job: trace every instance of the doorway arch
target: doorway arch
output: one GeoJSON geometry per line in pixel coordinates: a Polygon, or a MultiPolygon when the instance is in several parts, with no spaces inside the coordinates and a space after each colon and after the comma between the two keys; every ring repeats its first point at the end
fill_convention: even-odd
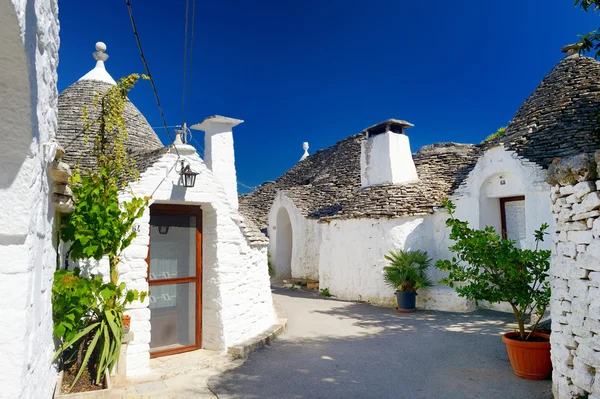
{"type": "Polygon", "coordinates": [[[293,245],[293,232],[291,222],[288,211],[282,206],[277,213],[276,224],[276,249],[275,260],[277,276],[281,278],[292,277],[292,270],[291,265],[293,245]]]}

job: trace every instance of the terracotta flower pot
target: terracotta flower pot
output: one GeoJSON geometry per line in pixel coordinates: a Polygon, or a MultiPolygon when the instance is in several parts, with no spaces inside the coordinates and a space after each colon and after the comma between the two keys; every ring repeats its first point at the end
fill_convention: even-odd
{"type": "Polygon", "coordinates": [[[543,380],[549,378],[552,370],[552,365],[550,355],[550,348],[549,335],[536,332],[532,333],[532,337],[538,337],[544,339],[544,342],[522,341],[514,339],[519,336],[519,332],[511,332],[503,335],[502,340],[506,345],[510,362],[516,375],[523,378],[535,380],[543,380]]]}
{"type": "Polygon", "coordinates": [[[129,315],[123,315],[122,318],[123,327],[124,329],[128,329],[130,328],[130,324],[131,318],[129,315]]]}

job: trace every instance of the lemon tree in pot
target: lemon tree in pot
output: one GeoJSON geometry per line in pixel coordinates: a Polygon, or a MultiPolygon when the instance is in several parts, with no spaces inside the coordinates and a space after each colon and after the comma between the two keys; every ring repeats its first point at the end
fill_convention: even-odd
{"type": "Polygon", "coordinates": [[[531,379],[547,379],[551,372],[549,335],[536,332],[537,322],[527,331],[526,324],[534,313],[538,315],[538,322],[545,312],[550,300],[550,285],[548,279],[551,251],[537,248],[544,237],[548,225],[544,224],[535,233],[536,249],[522,249],[515,246],[516,241],[501,238],[493,227],[488,226],[481,230],[473,229],[468,226],[468,222],[460,221],[454,217],[455,206],[451,201],[447,200],[442,203],[450,215],[445,224],[451,229],[449,237],[456,242],[449,249],[457,255],[450,260],[438,260],[435,267],[448,272],[448,276],[442,279],[442,283],[454,287],[459,296],[478,302],[485,301],[492,303],[506,302],[512,307],[518,326],[518,331],[504,334],[502,341],[506,344],[510,361],[516,374],[521,377],[531,379]]]}
{"type": "Polygon", "coordinates": [[[416,297],[418,289],[432,286],[433,282],[427,275],[427,270],[431,264],[431,259],[425,251],[418,250],[414,251],[408,251],[400,250],[396,252],[392,251],[384,257],[389,262],[388,266],[384,267],[384,280],[388,286],[396,290],[395,294],[397,299],[398,306],[396,310],[403,313],[416,312],[416,297]]]}

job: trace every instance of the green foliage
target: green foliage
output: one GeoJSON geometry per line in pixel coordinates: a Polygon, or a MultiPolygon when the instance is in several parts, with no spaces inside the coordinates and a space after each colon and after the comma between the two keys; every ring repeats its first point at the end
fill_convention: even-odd
{"type": "Polygon", "coordinates": [[[102,166],[98,172],[91,172],[81,175],[77,172],[72,176],[71,185],[75,201],[75,210],[67,219],[61,230],[63,240],[71,243],[71,259],[85,259],[92,258],[98,260],[102,259],[105,255],[109,258],[111,270],[111,280],[114,284],[119,280],[116,271],[119,257],[122,251],[127,248],[136,236],[136,231],[132,229],[134,222],[142,216],[149,199],[133,197],[130,201],[119,203],[119,187],[108,179],[104,179],[103,175],[108,171],[102,166]]]}
{"type": "Polygon", "coordinates": [[[92,358],[97,362],[95,370],[96,375],[95,380],[98,385],[105,371],[113,368],[118,361],[123,330],[122,321],[122,315],[127,305],[138,299],[144,301],[146,295],[145,291],[140,294],[137,290],[127,290],[124,283],[116,285],[111,282],[105,283],[101,276],[81,277],[78,269],[71,271],[60,270],[55,273],[52,298],[53,304],[54,333],[57,337],[62,338],[63,343],[55,354],[54,360],[75,347],[85,347],[85,356],[78,368],[78,372],[71,387],[76,383],[92,358]]]}
{"type": "Polygon", "coordinates": [[[80,331],[86,326],[87,320],[92,308],[95,304],[96,299],[93,290],[93,280],[80,277],[80,271],[77,267],[74,271],[59,270],[55,272],[52,293],[52,308],[54,324],[54,333],[56,337],[62,338],[67,341],[71,340],[80,331]]]}
{"type": "Polygon", "coordinates": [[[276,276],[276,272],[273,264],[271,260],[271,256],[270,253],[267,253],[268,273],[270,278],[274,278],[276,276]]]}
{"type": "Polygon", "coordinates": [[[454,218],[455,205],[447,199],[443,204],[450,216],[445,223],[451,230],[449,237],[456,242],[449,249],[457,255],[450,260],[437,260],[435,267],[450,273],[441,282],[455,288],[459,296],[476,301],[487,301],[491,303],[507,302],[511,305],[519,326],[520,339],[527,340],[531,334],[525,336],[525,321],[530,318],[533,311],[543,315],[550,301],[550,287],[548,279],[551,251],[538,249],[539,242],[543,241],[548,225],[544,224],[535,232],[536,250],[522,249],[515,247],[515,241],[501,238],[493,227],[487,226],[484,230],[471,229],[467,223],[454,218]]]}
{"type": "Polygon", "coordinates": [[[484,141],[485,142],[493,140],[500,137],[505,133],[506,129],[506,127],[500,127],[496,132],[488,136],[484,141]]]}
{"type": "MultiPolygon", "coordinates": [[[[595,51],[594,58],[598,58],[600,55],[600,33],[598,33],[599,29],[583,35],[579,35],[580,39],[577,45],[578,50],[585,53],[595,51]]],[[[600,0],[575,0],[574,6],[578,6],[586,12],[590,10],[595,13],[600,9],[600,0]]]]}
{"type": "Polygon", "coordinates": [[[325,288],[320,290],[320,294],[321,296],[330,297],[332,296],[328,288],[327,287],[325,288]]]}
{"type": "Polygon", "coordinates": [[[421,288],[426,288],[432,286],[433,282],[427,275],[427,271],[431,264],[432,259],[428,256],[427,252],[419,250],[413,251],[408,251],[400,250],[397,253],[392,251],[384,258],[390,262],[389,266],[384,267],[384,280],[389,287],[401,292],[415,292],[421,288]]]}
{"type": "Polygon", "coordinates": [[[70,255],[72,259],[86,259],[91,258],[99,260],[108,255],[110,267],[110,279],[115,285],[118,281],[117,268],[121,252],[129,246],[136,235],[136,231],[132,229],[134,221],[143,215],[144,210],[148,204],[148,198],[138,198],[133,196],[131,200],[119,202],[119,190],[123,187],[123,183],[138,176],[134,161],[127,153],[125,146],[127,135],[123,113],[127,100],[127,93],[141,76],[134,74],[120,80],[99,99],[94,99],[94,111],[100,115],[92,120],[86,108],[83,115],[86,138],[93,133],[94,137],[93,155],[95,159],[96,168],[82,171],[77,167],[71,177],[71,186],[75,202],[74,212],[70,214],[61,228],[62,241],[71,242],[70,255]]]}

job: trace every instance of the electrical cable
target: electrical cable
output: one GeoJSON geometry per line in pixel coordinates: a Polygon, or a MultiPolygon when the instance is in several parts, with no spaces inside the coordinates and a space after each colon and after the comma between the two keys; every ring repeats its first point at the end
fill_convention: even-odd
{"type": "MultiPolygon", "coordinates": [[[[129,0],[125,0],[127,5],[132,26],[142,61],[146,70],[146,73],[151,84],[159,110],[163,123],[170,141],[174,145],[174,140],[171,136],[171,134],[167,125],[163,110],[161,105],[154,81],[151,74],[145,57],[142,48],[138,33],[136,27],[131,5],[129,0]]],[[[177,148],[173,145],[178,157],[180,156],[177,148]]]]}

